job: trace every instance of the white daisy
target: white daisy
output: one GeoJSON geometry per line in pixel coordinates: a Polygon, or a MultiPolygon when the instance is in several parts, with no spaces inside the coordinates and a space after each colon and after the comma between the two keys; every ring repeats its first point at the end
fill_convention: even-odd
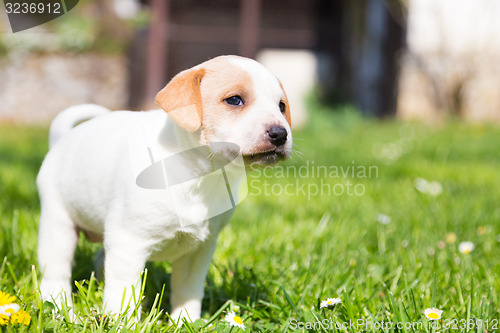
{"type": "Polygon", "coordinates": [[[439,195],[442,193],[443,189],[442,185],[439,182],[435,181],[430,182],[425,179],[421,178],[417,178],[414,182],[414,185],[417,190],[422,193],[427,194],[434,197],[439,195]]]}
{"type": "Polygon", "coordinates": [[[423,193],[425,193],[427,192],[428,184],[429,184],[428,181],[422,178],[417,178],[416,180],[415,178],[414,184],[415,188],[419,191],[423,193]]]}
{"type": "Polygon", "coordinates": [[[235,326],[240,328],[243,330],[245,330],[245,325],[244,325],[242,320],[241,317],[237,316],[234,312],[229,312],[225,318],[226,322],[228,322],[231,326],[235,326]]]}
{"type": "Polygon", "coordinates": [[[475,249],[475,247],[474,243],[469,241],[465,241],[460,243],[458,248],[461,253],[463,254],[467,254],[471,252],[475,249]]]}
{"type": "Polygon", "coordinates": [[[322,301],[320,304],[320,308],[326,308],[336,306],[334,305],[339,304],[342,302],[340,298],[329,298],[325,301],[322,301]]]}
{"type": "Polygon", "coordinates": [[[443,311],[436,308],[428,308],[424,310],[424,313],[427,318],[431,320],[438,320],[440,319],[443,312],[443,311]]]}
{"type": "Polygon", "coordinates": [[[437,196],[441,194],[443,190],[443,189],[442,185],[438,182],[437,181],[433,181],[433,182],[428,183],[427,194],[428,194],[432,196],[437,196]]]}
{"type": "Polygon", "coordinates": [[[378,214],[377,217],[377,221],[382,224],[386,225],[390,223],[391,221],[391,217],[387,215],[383,214],[378,214]]]}
{"type": "Polygon", "coordinates": [[[376,158],[386,160],[390,162],[397,161],[403,153],[403,148],[401,144],[399,143],[388,143],[384,144],[380,143],[376,143],[373,147],[372,151],[376,158]]]}
{"type": "Polygon", "coordinates": [[[455,233],[451,232],[450,232],[445,235],[446,241],[446,242],[450,244],[454,243],[457,239],[457,237],[455,233]]]}
{"type": "Polygon", "coordinates": [[[20,306],[18,304],[14,303],[9,303],[11,304],[8,304],[0,306],[0,314],[5,315],[9,317],[14,313],[18,312],[20,310],[20,306]]]}

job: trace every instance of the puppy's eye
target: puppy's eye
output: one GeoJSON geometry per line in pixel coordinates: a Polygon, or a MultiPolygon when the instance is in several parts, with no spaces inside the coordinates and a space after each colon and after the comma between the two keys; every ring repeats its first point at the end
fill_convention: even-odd
{"type": "Polygon", "coordinates": [[[241,97],[237,95],[236,96],[232,96],[228,98],[225,99],[225,102],[230,105],[237,106],[243,105],[243,102],[241,97]]]}
{"type": "Polygon", "coordinates": [[[285,113],[286,109],[286,106],[284,102],[280,102],[279,105],[279,106],[281,113],[285,113]]]}

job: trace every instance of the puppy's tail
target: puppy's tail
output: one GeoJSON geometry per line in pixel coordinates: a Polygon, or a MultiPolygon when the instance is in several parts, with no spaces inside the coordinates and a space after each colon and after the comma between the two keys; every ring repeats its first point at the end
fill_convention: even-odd
{"type": "Polygon", "coordinates": [[[109,113],[110,110],[102,106],[94,104],[82,104],[74,106],[68,108],[58,114],[51,123],[49,135],[49,147],[51,148],[67,133],[75,126],[79,123],[86,120],[109,113]]]}

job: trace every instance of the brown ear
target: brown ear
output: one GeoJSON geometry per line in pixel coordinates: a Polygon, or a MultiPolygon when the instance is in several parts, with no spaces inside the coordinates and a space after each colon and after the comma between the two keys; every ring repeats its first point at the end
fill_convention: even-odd
{"type": "Polygon", "coordinates": [[[280,81],[280,85],[284,95],[285,113],[285,115],[286,119],[290,126],[291,128],[291,120],[290,107],[288,99],[284,90],[283,86],[280,81]]]}
{"type": "Polygon", "coordinates": [[[195,131],[201,126],[202,116],[202,101],[200,89],[200,83],[205,73],[205,69],[202,68],[198,69],[189,69],[182,72],[177,75],[156,95],[155,102],[180,126],[191,132],[195,131]]]}

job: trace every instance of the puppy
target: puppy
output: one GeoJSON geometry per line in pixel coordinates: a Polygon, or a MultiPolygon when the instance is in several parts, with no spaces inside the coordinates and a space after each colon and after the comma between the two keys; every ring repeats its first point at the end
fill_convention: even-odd
{"type": "Polygon", "coordinates": [[[176,320],[184,316],[194,320],[200,317],[204,283],[219,232],[229,221],[235,205],[219,214],[208,214],[214,202],[216,183],[200,176],[214,172],[214,157],[219,156],[219,165],[226,165],[224,175],[227,187],[234,197],[244,174],[232,171],[238,169],[237,154],[248,164],[273,164],[290,156],[292,141],[288,100],[280,82],[273,74],[254,60],[236,56],[220,56],[177,74],[155,98],[161,109],[146,112],[112,111],[96,105],[83,105],[70,108],[59,114],[52,123],[50,131],[50,149],[41,167],[37,180],[41,202],[38,258],[43,274],[40,288],[43,298],[60,304],[66,300],[71,307],[71,265],[80,230],[92,241],[102,241],[104,248],[104,311],[111,314],[129,311],[139,302],[140,276],[148,260],[168,260],[172,262],[171,289],[171,317],[176,320]],[[151,186],[139,186],[144,182],[138,176],[152,164],[157,166],[159,158],[163,163],[157,174],[165,176],[167,169],[182,173],[180,179],[150,179],[151,186]],[[208,147],[209,155],[185,153],[197,147],[208,147]],[[173,184],[181,184],[175,192],[164,190],[173,184]],[[73,128],[76,123],[91,119],[73,128]]]}

